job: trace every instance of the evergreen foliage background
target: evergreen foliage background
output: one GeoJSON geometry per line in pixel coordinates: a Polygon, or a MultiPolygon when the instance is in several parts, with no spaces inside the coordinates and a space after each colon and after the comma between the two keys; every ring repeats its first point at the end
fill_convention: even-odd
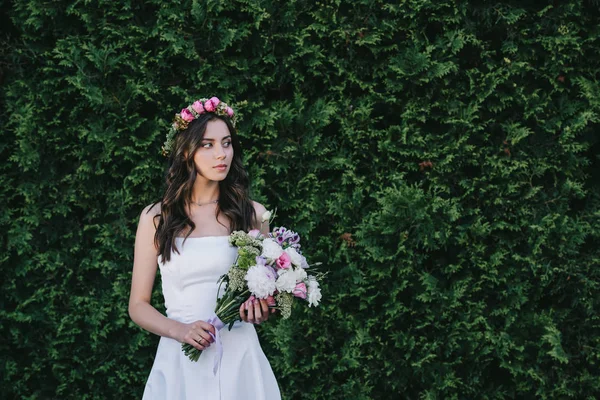
{"type": "MultiPolygon", "coordinates": [[[[1,1],[0,121],[2,125],[0,195],[1,205],[0,361],[1,399],[99,399],[140,398],[159,338],[134,326],[127,313],[135,231],[140,211],[160,195],[165,162],[159,151],[173,114],[198,96],[216,96],[235,105],[242,119],[239,125],[255,200],[278,210],[278,224],[294,227],[303,235],[305,250],[329,272],[321,308],[296,311],[292,320],[259,327],[262,344],[278,378],[285,399],[563,399],[592,399],[600,396],[600,237],[600,141],[598,137],[600,104],[599,1],[583,1],[317,1],[24,1],[1,1]]],[[[159,278],[152,302],[162,311],[159,278]]]]}

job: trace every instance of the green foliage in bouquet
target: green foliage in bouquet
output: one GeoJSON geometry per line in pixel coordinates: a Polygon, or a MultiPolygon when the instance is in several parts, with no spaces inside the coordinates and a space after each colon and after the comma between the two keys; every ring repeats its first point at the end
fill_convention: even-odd
{"type": "MultiPolygon", "coordinates": [[[[322,288],[324,302],[316,309],[294,308],[294,318],[257,328],[285,399],[591,399],[600,397],[600,179],[599,2],[595,0],[541,2],[403,1],[121,1],[75,2],[0,1],[0,121],[2,127],[0,179],[1,221],[0,337],[1,399],[91,399],[140,398],[159,340],[131,322],[127,310],[136,226],[140,211],[160,195],[165,163],[160,150],[173,115],[195,98],[215,95],[235,108],[254,200],[279,209],[278,223],[294,227],[329,274],[322,288]]],[[[164,312],[158,279],[151,303],[164,312]]]]}

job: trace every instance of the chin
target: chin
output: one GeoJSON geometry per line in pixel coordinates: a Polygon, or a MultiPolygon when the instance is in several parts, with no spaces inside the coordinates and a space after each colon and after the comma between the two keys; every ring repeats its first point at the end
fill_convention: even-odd
{"type": "Polygon", "coordinates": [[[221,173],[216,173],[213,171],[208,172],[210,173],[205,173],[199,172],[198,175],[209,181],[223,181],[228,176],[229,172],[229,171],[221,173]]]}
{"type": "Polygon", "coordinates": [[[214,173],[207,176],[208,178],[209,179],[213,181],[221,181],[225,180],[228,175],[228,171],[227,173],[220,173],[214,174],[214,173]]]}

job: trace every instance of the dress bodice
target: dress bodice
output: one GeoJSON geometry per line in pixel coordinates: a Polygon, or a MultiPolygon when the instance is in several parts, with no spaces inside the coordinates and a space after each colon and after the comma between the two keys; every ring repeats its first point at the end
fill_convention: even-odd
{"type": "MultiPolygon", "coordinates": [[[[281,396],[275,376],[261,347],[253,324],[239,321],[231,326],[221,329],[220,336],[222,347],[222,356],[217,351],[217,345],[212,345],[204,350],[197,361],[191,361],[182,350],[181,343],[170,337],[161,336],[152,368],[144,389],[143,400],[191,400],[200,399],[239,400],[280,400],[281,396]],[[214,375],[214,363],[217,356],[221,360],[218,372],[214,375]]],[[[199,320],[207,320],[214,312],[216,303],[219,277],[227,272],[237,257],[237,247],[229,245],[228,236],[187,237],[175,239],[179,253],[172,251],[170,260],[163,264],[160,255],[158,261],[167,316],[184,323],[189,323],[199,320]]]]}
{"type": "MultiPolygon", "coordinates": [[[[168,317],[185,323],[206,319],[214,312],[216,303],[218,287],[217,280],[226,273],[235,261],[237,254],[237,248],[229,244],[228,236],[206,236],[202,237],[189,237],[184,241],[184,237],[177,237],[175,242],[180,253],[172,251],[170,260],[162,264],[162,256],[157,257],[160,270],[162,289],[165,301],[166,312],[168,317]]],[[[224,289],[224,284],[221,288],[221,293],[224,289]]]]}

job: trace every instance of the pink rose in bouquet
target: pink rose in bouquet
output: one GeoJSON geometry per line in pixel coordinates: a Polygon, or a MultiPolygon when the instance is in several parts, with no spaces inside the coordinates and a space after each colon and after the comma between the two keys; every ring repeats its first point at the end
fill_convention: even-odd
{"type": "Polygon", "coordinates": [[[283,252],[277,260],[276,262],[277,266],[281,269],[288,269],[291,265],[291,259],[287,252],[283,252]]]}
{"type": "Polygon", "coordinates": [[[248,232],[249,235],[254,238],[258,238],[260,235],[261,234],[259,230],[257,229],[253,229],[248,232]]]}
{"type": "Polygon", "coordinates": [[[296,286],[292,293],[294,296],[302,299],[306,299],[307,297],[307,288],[305,283],[303,282],[299,282],[296,286]]]}

